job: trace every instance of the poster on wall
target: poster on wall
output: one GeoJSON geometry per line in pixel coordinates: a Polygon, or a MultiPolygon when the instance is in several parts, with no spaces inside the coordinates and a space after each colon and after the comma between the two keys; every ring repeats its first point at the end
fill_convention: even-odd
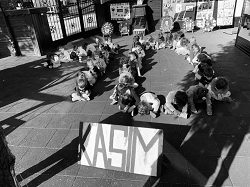
{"type": "Polygon", "coordinates": [[[163,0],[162,5],[162,13],[163,17],[167,16],[171,16],[175,20],[184,20],[184,18],[188,17],[194,19],[196,2],[191,0],[163,0]]]}
{"type": "Polygon", "coordinates": [[[245,2],[245,6],[243,11],[242,12],[241,24],[239,30],[238,36],[239,36],[249,41],[250,41],[250,0],[246,0],[245,2]]]}
{"type": "Polygon", "coordinates": [[[110,4],[110,10],[111,16],[111,20],[125,20],[130,19],[130,7],[129,3],[116,3],[114,4],[110,4]]]}
{"type": "Polygon", "coordinates": [[[217,19],[217,26],[224,26],[233,25],[234,12],[235,2],[237,0],[219,0],[218,2],[217,19]]]}
{"type": "Polygon", "coordinates": [[[204,0],[204,2],[200,2],[200,0],[197,4],[197,8],[196,21],[196,26],[200,28],[203,28],[204,26],[204,22],[203,20],[204,18],[213,16],[214,4],[214,2],[212,1],[208,2],[204,0]]]}

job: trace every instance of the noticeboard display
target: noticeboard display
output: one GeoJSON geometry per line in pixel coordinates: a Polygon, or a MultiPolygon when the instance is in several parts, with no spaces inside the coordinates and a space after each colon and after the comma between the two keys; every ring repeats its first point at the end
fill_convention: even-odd
{"type": "Polygon", "coordinates": [[[241,23],[239,27],[239,31],[238,36],[239,36],[249,41],[250,43],[250,0],[245,0],[245,5],[243,10],[242,13],[241,23]]]}
{"type": "Polygon", "coordinates": [[[206,0],[197,2],[197,7],[196,22],[196,26],[200,28],[203,28],[204,26],[204,18],[208,18],[213,16],[214,12],[214,1],[204,1],[206,0]]]}
{"type": "Polygon", "coordinates": [[[236,1],[237,0],[220,0],[218,1],[217,18],[217,26],[226,26],[233,25],[234,12],[236,1]]]}

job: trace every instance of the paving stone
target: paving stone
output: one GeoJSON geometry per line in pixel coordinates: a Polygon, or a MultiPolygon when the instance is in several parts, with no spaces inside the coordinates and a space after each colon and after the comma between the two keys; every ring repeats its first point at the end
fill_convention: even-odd
{"type": "Polygon", "coordinates": [[[75,114],[70,114],[72,113],[68,114],[63,113],[61,114],[56,114],[52,115],[54,116],[53,118],[46,127],[47,128],[55,128],[66,129],[70,129],[75,120],[75,118],[79,115],[75,114]]]}
{"type": "Polygon", "coordinates": [[[68,112],[71,114],[80,114],[82,110],[87,102],[88,101],[81,101],[79,102],[75,102],[70,111],[68,112]]]}
{"type": "Polygon", "coordinates": [[[40,174],[34,174],[31,176],[30,177],[27,173],[23,173],[22,176],[23,177],[25,178],[24,180],[20,182],[21,186],[26,186],[24,185],[31,186],[48,187],[48,186],[55,187],[59,186],[62,187],[68,187],[72,186],[75,179],[75,177],[73,176],[54,175],[40,174]],[[26,178],[27,176],[29,178],[26,178]]]}
{"type": "Polygon", "coordinates": [[[6,138],[9,144],[12,145],[19,145],[28,135],[32,130],[32,128],[20,128],[20,127],[16,129],[9,134],[8,134],[6,138]]]}
{"type": "Polygon", "coordinates": [[[84,122],[82,123],[87,122],[98,123],[100,121],[101,115],[93,115],[89,114],[85,114],[83,115],[77,115],[74,119],[74,121],[71,126],[71,129],[79,129],[79,126],[80,122],[84,122]]]}
{"type": "Polygon", "coordinates": [[[218,148],[217,143],[216,145],[214,138],[209,134],[211,133],[191,133],[191,135],[187,134],[186,138],[183,141],[181,146],[179,150],[182,154],[187,155],[195,155],[200,156],[198,155],[209,156],[220,156],[220,151],[218,148]]]}
{"type": "Polygon", "coordinates": [[[119,187],[117,186],[122,187],[148,187],[150,186],[150,182],[149,181],[147,182],[148,181],[133,180],[135,181],[131,180],[112,180],[112,187],[119,187]]]}
{"type": "Polygon", "coordinates": [[[94,167],[86,166],[81,165],[80,168],[80,169],[77,175],[78,176],[86,178],[98,178],[113,179],[114,177],[114,172],[117,172],[113,170],[111,170],[98,168],[94,167]]]}
{"type": "Polygon", "coordinates": [[[113,115],[102,115],[100,119],[100,123],[110,124],[123,125],[129,126],[131,125],[133,121],[131,116],[130,115],[130,114],[125,113],[125,114],[121,112],[119,112],[113,115]]]}
{"type": "Polygon", "coordinates": [[[19,145],[22,146],[39,147],[45,147],[52,137],[54,135],[55,131],[56,130],[46,129],[32,129],[26,137],[21,141],[19,145]]]}
{"type": "Polygon", "coordinates": [[[90,101],[88,102],[84,105],[84,106],[81,111],[81,113],[86,114],[102,114],[103,111],[106,104],[106,102],[98,102],[90,101]]]}
{"type": "Polygon", "coordinates": [[[54,116],[54,114],[45,114],[35,113],[37,114],[33,114],[33,117],[32,115],[28,121],[26,121],[26,123],[22,126],[25,127],[41,128],[42,128],[46,127],[53,118],[54,116]]]}
{"type": "Polygon", "coordinates": [[[17,164],[16,167],[16,172],[20,173],[24,172],[29,174],[29,176],[33,174],[34,173],[41,173],[45,171],[49,165],[42,164],[46,161],[49,161],[45,159],[54,154],[56,150],[54,149],[36,148],[29,148],[28,150],[17,164]]]}
{"type": "Polygon", "coordinates": [[[227,175],[226,176],[222,176],[223,178],[222,180],[229,176],[233,184],[233,186],[248,186],[248,185],[250,182],[249,174],[248,172],[250,168],[250,157],[231,156],[227,156],[223,162],[223,164],[228,171],[227,175]]]}
{"type": "Polygon", "coordinates": [[[29,148],[27,147],[12,146],[9,146],[10,149],[12,154],[15,156],[15,165],[19,164],[18,163],[26,153],[27,152],[29,148]]]}
{"type": "Polygon", "coordinates": [[[173,115],[167,115],[163,114],[157,118],[151,118],[151,122],[161,123],[166,124],[179,124],[178,117],[177,117],[173,115]]]}
{"type": "Polygon", "coordinates": [[[98,186],[99,187],[111,187],[111,181],[110,179],[94,178],[88,178],[76,177],[75,181],[72,187],[86,186],[87,187],[94,187],[98,186]]]}
{"type": "Polygon", "coordinates": [[[69,132],[69,130],[67,129],[57,129],[55,133],[53,134],[52,138],[51,138],[46,146],[46,147],[51,148],[60,148],[63,141],[69,132]]]}
{"type": "Polygon", "coordinates": [[[60,148],[62,149],[73,150],[77,150],[78,148],[78,142],[79,130],[77,129],[78,130],[72,129],[70,129],[68,133],[64,139],[62,143],[60,148]]]}

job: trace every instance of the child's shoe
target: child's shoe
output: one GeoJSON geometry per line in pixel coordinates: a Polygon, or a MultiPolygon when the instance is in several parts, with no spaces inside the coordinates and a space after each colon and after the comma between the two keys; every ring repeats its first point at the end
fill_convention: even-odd
{"type": "Polygon", "coordinates": [[[156,114],[152,111],[150,111],[150,114],[152,118],[156,118],[156,114]]]}
{"type": "Polygon", "coordinates": [[[181,117],[185,119],[187,119],[187,113],[185,112],[186,113],[183,112],[178,116],[181,117]]]}
{"type": "Polygon", "coordinates": [[[118,103],[119,102],[115,100],[111,100],[113,101],[109,104],[112,105],[114,105],[118,103]]]}
{"type": "Polygon", "coordinates": [[[207,114],[207,115],[211,116],[212,114],[212,108],[211,104],[209,105],[207,105],[207,110],[206,108],[207,114]]]}

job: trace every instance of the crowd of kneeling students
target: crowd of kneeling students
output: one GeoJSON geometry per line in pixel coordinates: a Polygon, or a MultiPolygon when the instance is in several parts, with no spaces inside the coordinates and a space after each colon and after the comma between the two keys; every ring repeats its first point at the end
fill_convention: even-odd
{"type": "MultiPolygon", "coordinates": [[[[211,57],[200,49],[202,48],[197,43],[195,37],[187,39],[182,31],[179,31],[175,33],[166,33],[165,38],[163,33],[159,32],[157,39],[154,39],[150,34],[145,41],[142,35],[137,35],[133,37],[133,43],[128,55],[120,57],[119,62],[119,74],[118,83],[114,88],[113,92],[110,98],[112,100],[111,105],[118,104],[118,110],[129,113],[133,116],[137,114],[142,115],[150,115],[154,118],[158,116],[163,112],[168,115],[175,115],[179,117],[187,118],[189,111],[193,113],[197,113],[196,104],[205,102],[207,115],[212,115],[212,101],[217,100],[221,101],[232,102],[232,99],[230,98],[229,83],[228,79],[224,77],[215,77],[215,73],[212,67],[213,63],[211,57]],[[165,49],[167,48],[174,50],[178,55],[182,55],[193,67],[194,78],[199,84],[191,86],[187,91],[179,90],[170,91],[167,95],[165,103],[160,103],[159,99],[155,93],[149,91],[142,93],[139,97],[135,90],[139,86],[136,82],[137,77],[141,77],[141,70],[143,66],[142,62],[144,61],[145,53],[148,50],[154,50],[165,49]]],[[[77,75],[75,91],[71,96],[73,101],[85,101],[91,99],[91,91],[97,79],[104,74],[110,60],[114,59],[118,51],[119,46],[113,44],[111,38],[109,37],[104,38],[104,42],[97,38],[96,40],[96,44],[92,46],[87,46],[84,43],[81,53],[76,47],[69,55],[72,60],[81,60],[81,56],[87,56],[87,59],[83,61],[85,65],[78,73],[77,75]]]]}

